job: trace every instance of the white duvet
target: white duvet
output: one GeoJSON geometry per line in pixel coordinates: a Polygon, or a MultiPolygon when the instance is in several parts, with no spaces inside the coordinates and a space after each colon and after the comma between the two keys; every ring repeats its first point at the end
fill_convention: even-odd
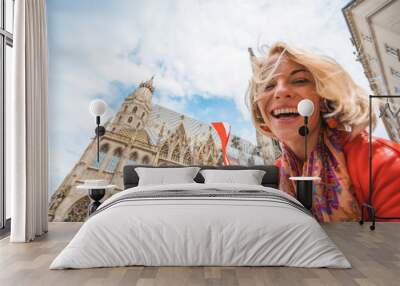
{"type": "Polygon", "coordinates": [[[156,266],[278,266],[351,268],[350,264],[313,217],[290,205],[254,198],[187,198],[160,198],[125,201],[113,204],[117,200],[134,192],[173,190],[201,190],[213,188],[220,190],[260,190],[284,196],[297,203],[297,201],[279,190],[253,185],[213,184],[194,184],[136,187],[116,194],[104,202],[99,209],[104,209],[88,219],[71,241],[50,265],[50,269],[103,267],[135,265],[156,266]]]}

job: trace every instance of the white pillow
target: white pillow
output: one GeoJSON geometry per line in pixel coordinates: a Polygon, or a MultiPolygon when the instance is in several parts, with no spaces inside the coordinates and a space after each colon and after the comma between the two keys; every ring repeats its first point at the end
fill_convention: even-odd
{"type": "Polygon", "coordinates": [[[261,170],[223,170],[208,169],[200,171],[200,172],[204,178],[206,183],[229,183],[244,184],[257,185],[261,185],[262,179],[266,172],[261,170]]]}
{"type": "Polygon", "coordinates": [[[177,184],[190,183],[195,183],[194,179],[200,169],[199,167],[167,168],[156,168],[137,167],[135,170],[139,177],[138,186],[153,185],[177,184]]]}

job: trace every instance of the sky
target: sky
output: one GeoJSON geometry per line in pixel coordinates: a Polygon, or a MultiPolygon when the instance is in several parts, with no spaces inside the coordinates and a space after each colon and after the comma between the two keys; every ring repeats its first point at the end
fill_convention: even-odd
{"type": "MultiPolygon", "coordinates": [[[[334,58],[350,73],[358,84],[370,92],[369,86],[359,62],[355,61],[354,48],[350,41],[350,35],[341,10],[350,0],[277,0],[148,0],[144,1],[120,0],[47,0],[47,10],[49,53],[49,129],[50,169],[49,194],[53,193],[81,156],[94,134],[95,121],[88,112],[89,102],[97,97],[105,100],[109,108],[102,121],[111,118],[125,98],[143,81],[155,76],[153,102],[204,122],[225,121],[231,123],[232,133],[255,143],[255,133],[244,99],[250,76],[250,66],[247,48],[252,47],[258,56],[262,55],[265,47],[277,41],[284,41],[334,58]]],[[[385,130],[379,125],[374,135],[387,138],[385,130]]]]}

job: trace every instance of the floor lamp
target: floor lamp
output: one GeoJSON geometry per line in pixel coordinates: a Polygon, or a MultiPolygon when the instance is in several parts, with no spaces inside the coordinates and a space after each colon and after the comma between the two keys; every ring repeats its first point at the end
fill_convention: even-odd
{"type": "MultiPolygon", "coordinates": [[[[382,217],[376,216],[376,212],[372,202],[373,190],[374,190],[373,186],[372,163],[373,163],[372,156],[372,98],[395,98],[399,99],[400,97],[396,95],[369,95],[369,189],[368,202],[363,204],[361,208],[361,219],[359,222],[361,226],[364,222],[364,209],[367,209],[370,218],[372,222],[370,226],[370,230],[375,230],[375,225],[376,219],[385,220],[400,219],[400,217],[382,217]]],[[[393,116],[393,113],[390,108],[389,102],[388,101],[380,117],[384,116],[386,113],[386,109],[389,109],[393,116]]]]}
{"type": "MultiPolygon", "coordinates": [[[[290,177],[290,180],[296,181],[297,198],[308,210],[312,210],[313,196],[313,181],[321,179],[318,177],[300,176],[302,177],[290,177]]],[[[299,128],[299,134],[304,137],[304,164],[306,164],[308,160],[308,152],[307,139],[309,133],[308,124],[308,118],[313,114],[314,110],[314,105],[312,101],[308,99],[304,99],[299,102],[297,109],[300,115],[304,117],[304,125],[299,128]]]]}
{"type": "MultiPolygon", "coordinates": [[[[100,200],[104,197],[107,188],[115,187],[113,185],[106,185],[104,180],[86,180],[84,185],[79,186],[80,188],[84,188],[88,189],[88,194],[92,201],[91,202],[88,207],[88,215],[92,215],[101,204],[100,200]]],[[[104,135],[106,131],[104,127],[100,125],[101,121],[100,120],[101,116],[105,114],[107,107],[106,103],[102,100],[98,99],[94,99],[96,100],[91,101],[89,106],[89,110],[92,115],[96,118],[96,123],[97,127],[96,127],[95,131],[97,142],[97,165],[100,170],[99,145],[100,137],[104,135]]]]}

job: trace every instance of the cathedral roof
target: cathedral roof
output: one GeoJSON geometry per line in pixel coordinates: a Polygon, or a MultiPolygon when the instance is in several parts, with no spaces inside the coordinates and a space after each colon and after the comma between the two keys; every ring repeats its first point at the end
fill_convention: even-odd
{"type": "MultiPolygon", "coordinates": [[[[150,144],[157,144],[162,126],[165,125],[161,142],[167,139],[169,135],[177,129],[182,122],[185,129],[187,137],[190,138],[192,146],[197,140],[198,144],[206,141],[210,131],[214,141],[220,149],[220,140],[215,130],[210,125],[182,114],[156,104],[153,104],[145,129],[149,136],[150,144]]],[[[256,146],[249,141],[239,137],[242,151],[239,150],[233,147],[231,140],[228,146],[228,158],[232,158],[236,159],[236,163],[239,164],[247,165],[247,161],[252,157],[252,153],[255,147],[256,146]]],[[[263,158],[254,155],[255,164],[263,164],[263,158]]],[[[230,138],[234,138],[232,132],[230,138]]]]}

